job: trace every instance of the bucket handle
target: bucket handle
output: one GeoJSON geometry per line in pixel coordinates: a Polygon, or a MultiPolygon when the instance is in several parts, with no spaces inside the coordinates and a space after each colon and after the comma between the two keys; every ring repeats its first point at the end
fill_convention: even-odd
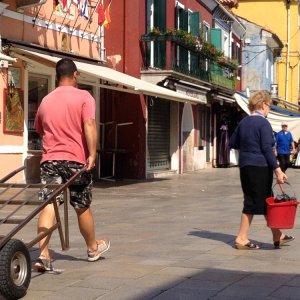
{"type": "MultiPolygon", "coordinates": [[[[284,188],[284,184],[286,184],[291,187],[292,187],[290,183],[286,181],[282,184],[276,183],[275,183],[272,188],[272,195],[274,198],[274,188],[277,184],[278,185],[283,195],[285,193],[284,188]]],[[[295,191],[292,189],[292,192],[295,199],[296,199],[295,191]]]]}

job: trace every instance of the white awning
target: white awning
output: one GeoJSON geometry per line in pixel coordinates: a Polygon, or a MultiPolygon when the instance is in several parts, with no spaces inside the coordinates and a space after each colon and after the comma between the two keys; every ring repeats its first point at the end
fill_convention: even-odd
{"type": "MultiPolygon", "coordinates": [[[[284,120],[288,125],[288,129],[292,134],[294,139],[297,141],[300,135],[300,117],[297,117],[289,116],[279,113],[275,112],[271,110],[268,115],[267,119],[270,123],[272,127],[273,131],[277,132],[281,130],[281,124],[284,120]]],[[[238,105],[242,108],[245,113],[250,114],[250,112],[248,108],[248,97],[235,92],[234,96],[238,105]]]]}
{"type": "Polygon", "coordinates": [[[16,59],[6,55],[0,52],[0,60],[2,60],[10,62],[16,62],[16,59]]]}
{"type": "MultiPolygon", "coordinates": [[[[128,92],[136,94],[143,94],[147,95],[175,101],[180,102],[189,102],[194,104],[203,103],[203,100],[176,92],[153,84],[126,74],[117,71],[110,68],[85,62],[81,62],[74,60],[75,63],[79,72],[94,77],[101,79],[115,85],[120,85],[125,88],[119,88],[115,86],[107,85],[97,85],[109,89],[118,90],[124,92],[128,92]]],[[[47,61],[55,63],[61,59],[61,57],[58,57],[40,53],[18,48],[18,52],[22,55],[29,55],[32,57],[41,58],[47,61]]]]}

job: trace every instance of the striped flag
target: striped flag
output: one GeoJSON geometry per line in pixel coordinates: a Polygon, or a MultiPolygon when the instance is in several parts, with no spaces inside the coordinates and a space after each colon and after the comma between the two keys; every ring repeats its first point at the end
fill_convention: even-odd
{"type": "Polygon", "coordinates": [[[80,16],[84,16],[87,19],[89,19],[88,1],[89,0],[84,0],[84,3],[79,2],[80,4],[79,3],[79,8],[80,16]]]}
{"type": "Polygon", "coordinates": [[[107,7],[106,8],[104,12],[105,18],[105,20],[103,24],[106,28],[109,28],[109,24],[111,23],[110,11],[108,10],[110,10],[110,6],[112,2],[112,0],[111,0],[107,7]]]}

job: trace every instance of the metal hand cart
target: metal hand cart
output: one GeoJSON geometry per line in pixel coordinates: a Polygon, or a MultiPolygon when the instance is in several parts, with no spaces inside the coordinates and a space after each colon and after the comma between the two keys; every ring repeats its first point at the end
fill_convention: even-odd
{"type": "Polygon", "coordinates": [[[62,250],[67,250],[69,246],[68,211],[67,190],[68,186],[72,184],[76,178],[84,172],[85,167],[71,177],[65,184],[29,184],[5,183],[10,179],[26,167],[20,167],[9,174],[0,180],[0,294],[9,299],[18,299],[24,297],[30,284],[31,276],[31,261],[28,249],[32,247],[55,230],[58,229],[62,250]],[[26,243],[19,239],[14,238],[24,227],[27,224],[45,207],[51,203],[54,205],[56,223],[50,228],[37,235],[34,239],[26,243]],[[56,204],[56,197],[62,193],[64,194],[64,232],[57,205],[56,204]],[[38,199],[39,192],[45,188],[52,191],[44,202],[38,199]]]}

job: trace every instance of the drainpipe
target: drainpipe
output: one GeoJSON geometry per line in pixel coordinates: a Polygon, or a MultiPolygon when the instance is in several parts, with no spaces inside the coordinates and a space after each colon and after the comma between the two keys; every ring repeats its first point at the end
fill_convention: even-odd
{"type": "Polygon", "coordinates": [[[287,10],[287,40],[286,47],[287,45],[286,62],[286,73],[285,90],[285,100],[288,101],[288,90],[289,72],[289,61],[290,43],[290,0],[286,0],[287,10]]]}

